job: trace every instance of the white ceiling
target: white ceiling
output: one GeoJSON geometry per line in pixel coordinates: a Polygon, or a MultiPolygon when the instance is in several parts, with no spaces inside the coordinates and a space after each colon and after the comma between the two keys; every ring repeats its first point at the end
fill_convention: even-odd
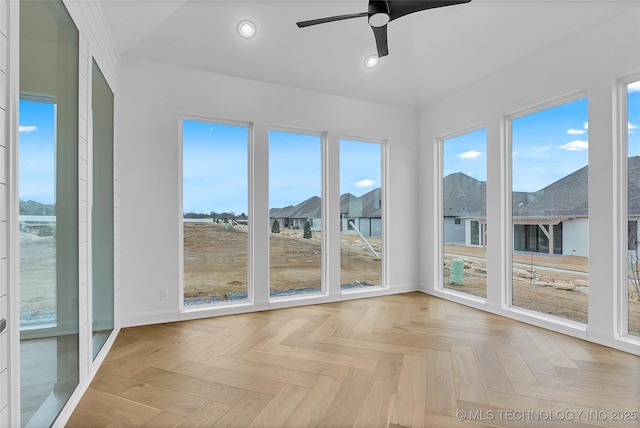
{"type": "Polygon", "coordinates": [[[219,73],[399,106],[420,107],[495,73],[587,29],[638,6],[638,0],[615,1],[611,0],[474,0],[470,3],[420,12],[392,21],[388,27],[389,54],[373,71],[363,68],[364,57],[375,52],[375,40],[365,17],[300,29],[295,25],[296,21],[366,11],[368,0],[315,1],[311,0],[272,1],[214,0],[100,0],[121,54],[219,73]],[[257,25],[258,31],[254,39],[244,40],[237,35],[236,26],[243,19],[249,19],[257,25]]]}

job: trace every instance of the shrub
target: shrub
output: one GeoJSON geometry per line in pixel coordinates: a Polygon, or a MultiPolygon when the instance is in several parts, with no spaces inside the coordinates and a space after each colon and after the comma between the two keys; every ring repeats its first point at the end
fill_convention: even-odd
{"type": "Polygon", "coordinates": [[[274,219],[274,220],[271,227],[271,232],[274,233],[280,233],[280,224],[278,220],[279,219],[274,219]]]}
{"type": "Polygon", "coordinates": [[[309,220],[307,220],[304,225],[303,238],[308,239],[312,238],[312,235],[311,224],[309,220]]]}

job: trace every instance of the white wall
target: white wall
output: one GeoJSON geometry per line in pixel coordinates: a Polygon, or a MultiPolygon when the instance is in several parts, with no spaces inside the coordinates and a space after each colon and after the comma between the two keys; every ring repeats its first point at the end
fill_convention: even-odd
{"type": "Polygon", "coordinates": [[[572,255],[588,257],[589,239],[588,240],[589,221],[585,218],[577,218],[572,220],[563,222],[562,227],[562,233],[563,237],[562,248],[564,255],[572,255]]]}
{"type": "Polygon", "coordinates": [[[388,208],[387,259],[390,292],[412,290],[417,288],[417,239],[413,226],[395,220],[417,210],[417,164],[415,155],[417,136],[417,111],[410,109],[403,109],[281,86],[124,57],[122,73],[122,240],[122,298],[119,306],[123,325],[134,325],[226,313],[222,310],[180,314],[179,263],[181,259],[180,226],[181,209],[180,144],[179,128],[181,113],[252,123],[254,136],[253,176],[254,198],[250,213],[254,230],[253,273],[256,299],[251,307],[234,308],[235,312],[279,306],[269,303],[266,282],[268,275],[268,130],[272,127],[288,127],[327,133],[329,162],[326,200],[329,205],[325,242],[329,247],[327,276],[330,296],[312,303],[339,299],[339,175],[338,160],[339,138],[346,137],[387,141],[388,178],[385,197],[388,208]],[[168,289],[168,300],[160,300],[160,289],[168,289]]]}
{"type": "Polygon", "coordinates": [[[425,219],[420,232],[420,277],[425,291],[492,311],[609,345],[640,352],[640,346],[615,340],[614,309],[617,283],[614,279],[619,275],[619,260],[623,246],[619,244],[616,211],[621,204],[616,186],[619,167],[617,156],[619,140],[616,136],[617,125],[612,119],[617,114],[615,94],[616,80],[640,71],[640,7],[571,38],[469,87],[421,110],[419,160],[427,167],[420,170],[420,217],[425,219]],[[589,305],[589,324],[587,328],[569,323],[557,324],[546,319],[521,314],[504,307],[508,297],[506,284],[511,245],[509,204],[510,174],[508,167],[511,155],[505,139],[506,131],[502,124],[506,116],[554,101],[561,97],[585,92],[589,98],[589,202],[590,294],[590,300],[599,303],[589,305]],[[437,138],[478,125],[487,127],[488,159],[487,205],[488,225],[488,295],[486,303],[453,296],[439,289],[441,257],[438,245],[438,219],[437,205],[440,179],[437,138]]]}

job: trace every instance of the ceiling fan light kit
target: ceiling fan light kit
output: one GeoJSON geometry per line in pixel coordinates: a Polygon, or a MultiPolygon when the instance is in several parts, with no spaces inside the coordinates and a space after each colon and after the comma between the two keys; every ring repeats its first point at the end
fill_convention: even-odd
{"type": "Polygon", "coordinates": [[[238,25],[237,30],[240,36],[244,38],[249,39],[255,36],[256,32],[256,27],[254,23],[248,20],[242,20],[238,25]]]}
{"type": "Polygon", "coordinates": [[[378,58],[388,55],[387,30],[387,24],[394,20],[406,15],[430,9],[461,4],[470,2],[472,0],[370,0],[367,12],[358,13],[334,16],[323,18],[297,22],[297,27],[302,28],[332,22],[362,17],[367,17],[375,38],[378,58]]]}
{"type": "Polygon", "coordinates": [[[379,58],[377,55],[373,54],[366,57],[364,63],[365,67],[369,69],[375,68],[378,64],[379,62],[379,58]]]}

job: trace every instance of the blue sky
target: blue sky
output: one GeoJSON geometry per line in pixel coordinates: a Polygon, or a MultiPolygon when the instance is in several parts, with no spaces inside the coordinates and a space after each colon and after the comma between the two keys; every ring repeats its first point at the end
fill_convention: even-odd
{"type": "Polygon", "coordinates": [[[512,186],[514,191],[525,191],[530,192],[539,190],[581,168],[588,165],[588,103],[587,98],[574,101],[533,113],[512,120],[512,186]]]}
{"type": "MultiPolygon", "coordinates": [[[[194,121],[183,121],[183,212],[208,213],[212,211],[221,212],[248,213],[247,149],[248,131],[246,127],[194,121]]],[[[278,208],[298,204],[314,196],[322,196],[322,136],[272,130],[269,135],[269,208],[278,208]]],[[[341,193],[348,192],[359,196],[381,185],[381,145],[348,140],[340,142],[341,156],[341,193]]]]}
{"type": "MultiPolygon", "coordinates": [[[[247,178],[248,129],[244,127],[192,121],[184,121],[184,163],[189,166],[183,170],[184,186],[184,212],[232,211],[238,214],[248,212],[247,178]]],[[[520,191],[536,191],[587,164],[588,150],[587,99],[583,99],[515,119],[513,123],[513,189],[520,191]]],[[[312,196],[321,195],[321,137],[277,131],[270,131],[270,208],[297,204],[312,196]]],[[[20,183],[19,187],[20,199],[50,204],[54,202],[55,189],[53,184],[55,175],[54,120],[55,110],[52,104],[27,101],[20,101],[20,183]]],[[[342,140],[340,144],[340,194],[348,192],[359,196],[381,185],[381,150],[379,144],[342,140]]],[[[479,180],[486,180],[486,131],[482,129],[444,141],[444,174],[463,172],[479,180]]],[[[636,82],[630,89],[628,96],[629,114],[629,156],[640,155],[640,83],[636,82]]]]}
{"type": "MultiPolygon", "coordinates": [[[[512,123],[512,174],[514,191],[537,191],[588,164],[588,102],[585,98],[514,119],[512,123]]],[[[482,181],[486,181],[486,129],[482,129],[445,140],[443,149],[444,155],[443,170],[445,176],[455,172],[462,172],[482,181]]],[[[630,86],[628,97],[629,156],[640,155],[640,86],[640,81],[630,86]]]]}
{"type": "Polygon", "coordinates": [[[291,205],[296,205],[314,196],[321,197],[322,185],[322,167],[321,163],[322,155],[322,137],[317,135],[310,135],[278,131],[269,131],[269,208],[280,208],[291,205]]]}
{"type": "Polygon", "coordinates": [[[451,138],[445,140],[443,146],[443,170],[444,176],[458,172],[462,172],[480,181],[486,181],[487,169],[486,146],[486,129],[483,128],[451,138]]]}
{"type": "Polygon", "coordinates": [[[213,211],[220,213],[225,212],[232,212],[238,215],[243,213],[248,215],[248,128],[243,126],[237,126],[196,121],[183,120],[183,212],[209,213],[213,211]]]}
{"type": "Polygon", "coordinates": [[[640,80],[630,87],[628,95],[628,128],[629,132],[628,139],[629,147],[628,152],[629,156],[636,156],[640,155],[640,80]]]}
{"type": "Polygon", "coordinates": [[[53,104],[27,101],[20,101],[20,122],[19,133],[20,137],[19,178],[19,196],[21,200],[30,200],[47,204],[53,204],[55,192],[55,134],[54,125],[55,109],[53,104]]]}
{"type": "Polygon", "coordinates": [[[382,159],[382,145],[377,143],[372,143],[345,139],[340,141],[340,194],[350,193],[358,197],[374,189],[381,187],[382,159]]]}
{"type": "MultiPolygon", "coordinates": [[[[293,133],[278,131],[269,131],[269,208],[278,208],[290,205],[296,205],[313,196],[321,196],[321,174],[322,140],[320,136],[293,133]]],[[[377,144],[351,140],[340,140],[340,194],[349,193],[359,196],[381,186],[381,145],[377,144]]]]}

